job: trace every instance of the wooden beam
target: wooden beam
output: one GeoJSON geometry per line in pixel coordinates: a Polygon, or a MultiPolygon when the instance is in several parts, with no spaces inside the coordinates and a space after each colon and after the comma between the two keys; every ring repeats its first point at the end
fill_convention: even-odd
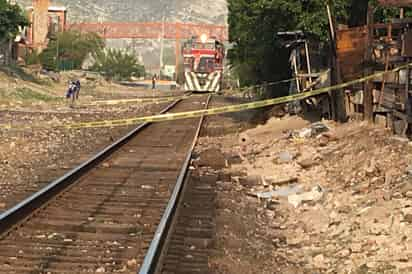
{"type": "MultiPolygon", "coordinates": [[[[328,0],[326,4],[327,14],[328,12],[329,28],[330,45],[331,53],[331,84],[334,85],[342,83],[341,74],[339,60],[337,52],[337,35],[334,11],[332,10],[333,4],[333,0],[328,0]]],[[[344,91],[341,89],[331,92],[331,99],[332,115],[334,120],[341,122],[346,122],[348,117],[347,117],[345,97],[344,91]]]]}
{"type": "MultiPolygon", "coordinates": [[[[373,82],[370,80],[364,84],[364,116],[365,120],[372,123],[374,119],[373,118],[373,82]]],[[[365,54],[365,58],[366,62],[370,64],[372,60],[373,50],[372,51],[373,41],[373,10],[372,6],[369,6],[368,13],[368,45],[365,54]]],[[[367,67],[365,70],[365,75],[371,75],[373,71],[371,67],[367,67]]]]}
{"type": "Polygon", "coordinates": [[[412,6],[412,0],[378,0],[379,5],[389,7],[407,7],[412,6]]]}

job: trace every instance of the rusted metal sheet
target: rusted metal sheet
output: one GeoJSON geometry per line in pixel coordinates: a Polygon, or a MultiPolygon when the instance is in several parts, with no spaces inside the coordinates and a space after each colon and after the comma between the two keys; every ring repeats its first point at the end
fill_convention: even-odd
{"type": "Polygon", "coordinates": [[[353,79],[362,74],[363,70],[362,66],[364,62],[365,55],[367,44],[368,32],[367,27],[357,27],[354,28],[339,30],[337,36],[337,47],[338,57],[342,75],[343,80],[345,81],[353,79]]]}
{"type": "Polygon", "coordinates": [[[412,0],[380,0],[378,1],[380,5],[385,6],[401,7],[405,7],[412,6],[412,0]]]}
{"type": "Polygon", "coordinates": [[[412,32],[410,29],[404,36],[404,56],[411,57],[412,57],[412,32]]]}

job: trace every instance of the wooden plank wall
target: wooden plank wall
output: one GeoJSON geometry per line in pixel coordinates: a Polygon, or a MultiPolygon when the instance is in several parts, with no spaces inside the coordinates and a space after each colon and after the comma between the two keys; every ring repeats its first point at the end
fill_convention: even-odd
{"type": "Polygon", "coordinates": [[[337,48],[338,60],[341,70],[342,78],[343,82],[352,80],[363,76],[363,65],[365,62],[365,56],[367,44],[368,34],[368,30],[366,26],[361,26],[363,27],[358,27],[340,30],[338,31],[337,36],[337,48]]]}
{"type": "Polygon", "coordinates": [[[405,7],[412,6],[412,0],[380,0],[378,1],[380,5],[384,6],[401,7],[405,7]]]}

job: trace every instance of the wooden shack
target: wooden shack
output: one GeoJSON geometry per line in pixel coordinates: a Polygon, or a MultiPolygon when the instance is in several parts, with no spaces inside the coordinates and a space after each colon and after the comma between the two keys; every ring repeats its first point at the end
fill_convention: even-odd
{"type": "MultiPolygon", "coordinates": [[[[403,135],[411,133],[412,115],[412,78],[411,67],[404,66],[412,62],[412,18],[404,18],[402,9],[399,18],[394,18],[385,23],[375,23],[370,20],[374,16],[369,15],[369,25],[338,30],[337,39],[337,56],[343,82],[348,81],[379,72],[388,72],[403,65],[405,68],[393,73],[388,73],[384,76],[377,77],[371,81],[348,88],[346,92],[350,115],[363,114],[367,117],[374,117],[376,121],[383,121],[397,133],[403,135]],[[368,111],[373,112],[368,115],[368,111]]],[[[412,0],[404,0],[400,1],[392,0],[379,0],[380,5],[400,8],[412,5],[412,0]]]]}

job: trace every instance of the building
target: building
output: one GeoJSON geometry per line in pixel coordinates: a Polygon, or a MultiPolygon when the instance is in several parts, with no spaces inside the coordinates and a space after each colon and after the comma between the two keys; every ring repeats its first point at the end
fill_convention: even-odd
{"type": "Polygon", "coordinates": [[[26,34],[27,34],[26,38],[27,44],[30,48],[34,49],[40,52],[47,47],[48,41],[48,35],[51,33],[55,33],[63,31],[66,29],[67,19],[67,9],[64,7],[49,6],[49,0],[33,0],[33,7],[28,7],[27,10],[28,15],[31,25],[27,30],[26,34]]]}
{"type": "Polygon", "coordinates": [[[20,35],[17,36],[12,47],[12,56],[15,61],[21,60],[31,52],[35,51],[38,53],[42,52],[48,45],[50,33],[51,34],[66,30],[67,20],[67,10],[65,7],[49,6],[49,0],[33,0],[33,6],[26,8],[27,13],[29,20],[31,23],[29,27],[22,29],[20,35]]]}
{"type": "Polygon", "coordinates": [[[412,8],[412,0],[378,0],[379,4],[386,7],[396,7],[400,9],[399,17],[390,19],[387,23],[373,22],[373,13],[375,9],[369,8],[369,24],[339,29],[337,33],[337,62],[343,83],[376,73],[387,73],[376,77],[370,81],[363,83],[358,83],[346,88],[348,113],[352,115],[361,115],[368,120],[373,120],[381,122],[398,134],[405,135],[412,133],[412,69],[409,65],[412,61],[412,41],[411,18],[406,18],[404,8],[412,8]]]}

